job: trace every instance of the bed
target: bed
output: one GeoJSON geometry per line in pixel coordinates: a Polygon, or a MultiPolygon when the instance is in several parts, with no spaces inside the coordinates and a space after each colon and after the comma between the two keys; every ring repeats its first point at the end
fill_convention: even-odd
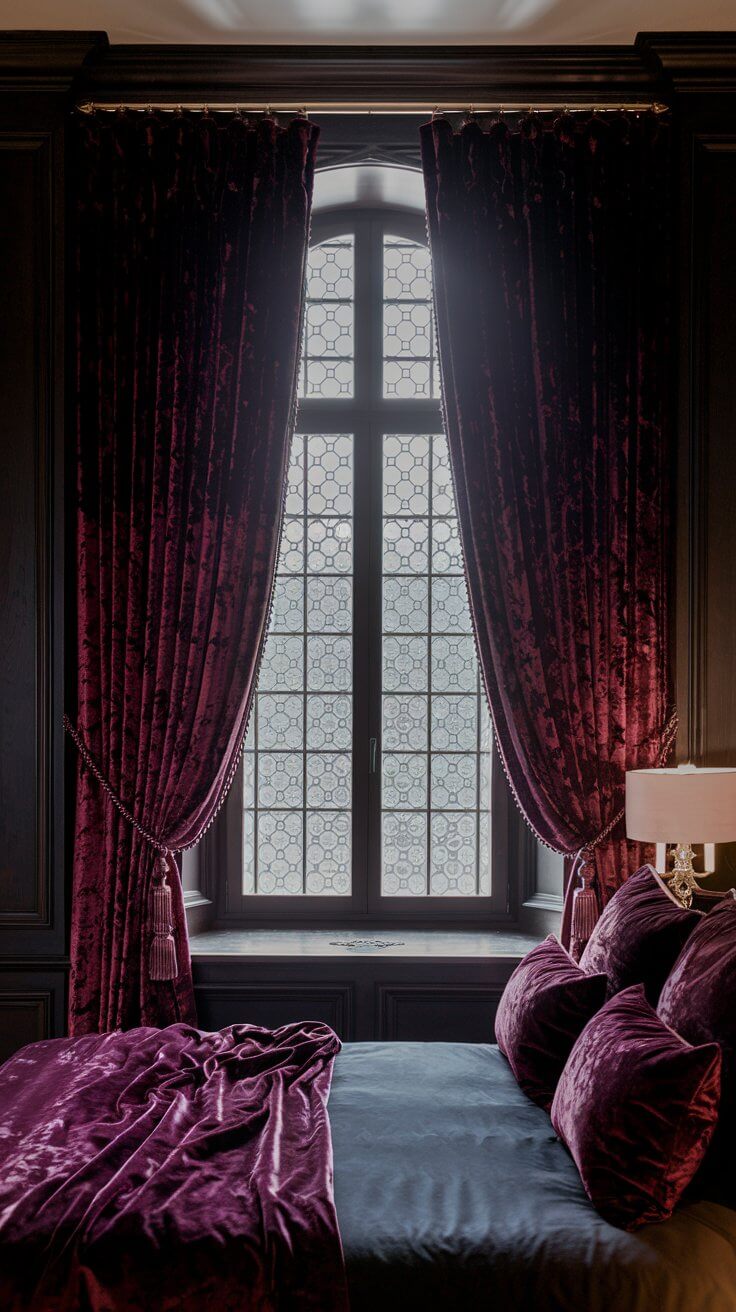
{"type": "Polygon", "coordinates": [[[548,1115],[522,1095],[499,1048],[490,1045],[398,1043],[346,1044],[336,1058],[329,1107],[333,1143],[335,1195],[353,1312],[392,1308],[453,1311],[487,1308],[499,1312],[736,1312],[736,1212],[712,1202],[691,1202],[680,1209],[670,1221],[629,1234],[602,1221],[586,1199],[574,1163],[553,1133],[548,1115]]]}
{"type": "Polygon", "coordinates": [[[345,1312],[376,1312],[492,1308],[496,1312],[734,1312],[736,1308],[736,1212],[711,1202],[690,1202],[669,1221],[629,1235],[600,1220],[583,1193],[575,1166],[551,1128],[549,1117],[522,1094],[496,1046],[447,1043],[353,1043],[342,1048],[326,1025],[304,1023],[273,1032],[240,1025],[209,1033],[183,1026],[32,1044],[0,1068],[0,1306],[4,1312],[119,1312],[211,1308],[215,1312],[345,1312]]]}

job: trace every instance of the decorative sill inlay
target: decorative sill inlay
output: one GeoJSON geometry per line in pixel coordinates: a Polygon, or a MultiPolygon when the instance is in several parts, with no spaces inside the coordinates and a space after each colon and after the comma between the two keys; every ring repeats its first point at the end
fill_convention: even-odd
{"type": "Polygon", "coordinates": [[[343,948],[360,951],[380,950],[388,948],[401,947],[405,947],[405,940],[384,940],[376,938],[377,939],[330,940],[330,946],[343,948]]]}

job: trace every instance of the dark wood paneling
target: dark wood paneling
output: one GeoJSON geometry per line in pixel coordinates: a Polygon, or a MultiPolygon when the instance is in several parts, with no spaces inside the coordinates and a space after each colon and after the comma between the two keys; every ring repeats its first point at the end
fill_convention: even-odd
{"type": "Polygon", "coordinates": [[[64,146],[73,79],[100,36],[78,33],[0,33],[0,548],[0,1050],[5,1055],[21,1043],[64,1031],[66,934],[64,886],[64,757],[62,728],[64,615],[64,326],[65,197],[64,146]]]}
{"type": "Polygon", "coordinates": [[[193,956],[193,969],[199,1024],[208,1029],[231,1023],[257,1023],[269,1026],[307,1019],[325,1020],[344,1040],[413,1039],[424,1041],[491,1041],[496,1008],[503,988],[520,957],[514,956],[462,960],[442,957],[388,958],[380,955],[258,959],[241,956],[193,956]]]}
{"type": "MultiPolygon", "coordinates": [[[[736,764],[736,439],[733,419],[736,414],[736,243],[736,116],[732,135],[695,134],[692,152],[692,227],[694,252],[692,314],[693,403],[692,407],[693,541],[691,676],[692,755],[699,762],[714,766],[736,764]]],[[[717,885],[728,888],[736,876],[736,844],[719,847],[717,885]]]]}
{"type": "MultiPolygon", "coordinates": [[[[675,358],[677,373],[677,579],[675,612],[677,698],[680,717],[678,758],[704,765],[736,764],[736,522],[733,491],[736,484],[736,444],[733,427],[736,410],[736,313],[736,242],[733,217],[736,212],[736,32],[724,33],[657,33],[639,37],[639,47],[648,49],[670,87],[675,106],[676,147],[673,193],[677,231],[679,316],[675,358]]],[[[736,873],[736,847],[718,848],[717,874],[710,887],[729,887],[736,873]]]]}
{"type": "Polygon", "coordinates": [[[282,984],[256,985],[234,984],[230,986],[200,986],[197,991],[198,1020],[201,1027],[207,1029],[217,1029],[230,1024],[251,1024],[274,1028],[300,1020],[320,1021],[332,1027],[340,1038],[347,1041],[354,1037],[354,1001],[352,984],[346,983],[341,985],[323,984],[311,977],[297,985],[282,984]]]}
{"type": "Polygon", "coordinates": [[[383,1040],[413,1041],[493,1042],[495,1012],[503,990],[502,986],[435,984],[416,985],[380,983],[376,991],[376,1037],[383,1040]]]}
{"type": "Polygon", "coordinates": [[[57,968],[39,968],[33,963],[18,962],[12,969],[0,968],[0,1063],[20,1047],[28,1043],[59,1036],[64,1033],[66,972],[57,968]]]}
{"type": "Polygon", "coordinates": [[[25,1044],[49,1038],[48,1009],[49,999],[47,994],[26,993],[0,993],[0,1062],[4,1061],[25,1044]]]}
{"type": "Polygon", "coordinates": [[[51,904],[48,818],[47,733],[50,711],[48,555],[47,548],[50,397],[49,349],[51,146],[50,134],[0,135],[0,312],[0,412],[4,417],[4,439],[0,445],[0,605],[2,624],[0,643],[0,872],[0,925],[48,925],[51,904]]]}
{"type": "Polygon", "coordinates": [[[698,259],[697,326],[696,421],[700,428],[702,457],[704,571],[702,679],[700,718],[702,745],[708,764],[720,765],[736,763],[736,369],[736,134],[730,138],[697,138],[694,144],[694,193],[696,200],[694,239],[698,259]]]}

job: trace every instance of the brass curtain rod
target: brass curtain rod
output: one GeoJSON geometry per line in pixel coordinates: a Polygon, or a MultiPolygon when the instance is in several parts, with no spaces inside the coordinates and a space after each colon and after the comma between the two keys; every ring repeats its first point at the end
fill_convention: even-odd
{"type": "Polygon", "coordinates": [[[473,102],[460,105],[415,103],[365,102],[323,102],[298,105],[261,101],[257,103],[241,101],[217,102],[213,101],[141,102],[130,103],[85,101],[76,106],[79,112],[131,110],[145,112],[175,112],[179,111],[290,114],[308,117],[310,113],[359,115],[430,114],[434,117],[452,113],[469,115],[493,113],[598,112],[652,112],[663,115],[670,107],[660,102],[620,102],[616,103],[594,102],[579,103],[569,100],[564,102],[473,102]]]}

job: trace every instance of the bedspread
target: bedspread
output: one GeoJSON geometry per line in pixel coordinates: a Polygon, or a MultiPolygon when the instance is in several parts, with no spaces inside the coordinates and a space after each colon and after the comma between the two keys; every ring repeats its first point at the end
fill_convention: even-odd
{"type": "Polygon", "coordinates": [[[326,1105],[338,1039],[326,1025],[305,1023],[270,1031],[241,1024],[210,1034],[182,1025],[31,1044],[0,1068],[0,1306],[4,1310],[111,1309],[210,1309],[245,1312],[344,1312],[347,1306],[344,1271],[332,1191],[332,1150],[326,1105]]]}

